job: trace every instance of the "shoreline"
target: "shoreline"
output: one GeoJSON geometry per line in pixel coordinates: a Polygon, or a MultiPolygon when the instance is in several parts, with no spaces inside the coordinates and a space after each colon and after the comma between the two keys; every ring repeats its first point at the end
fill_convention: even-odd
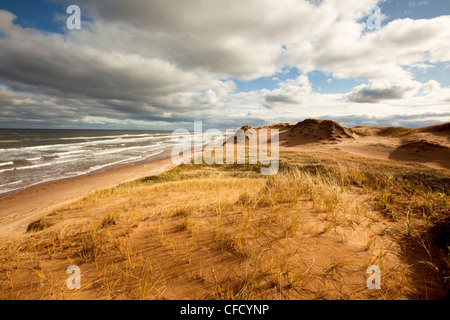
{"type": "Polygon", "coordinates": [[[47,184],[59,181],[78,178],[83,176],[87,176],[104,172],[137,165],[156,161],[164,159],[170,157],[170,149],[164,150],[159,154],[153,155],[141,160],[123,163],[117,164],[108,164],[98,169],[79,174],[74,176],[64,177],[57,177],[53,179],[40,181],[30,185],[16,189],[11,190],[0,194],[0,201],[5,198],[9,197],[15,194],[23,191],[40,185],[47,184]]]}
{"type": "Polygon", "coordinates": [[[113,187],[123,183],[151,175],[156,175],[175,167],[170,156],[170,148],[157,155],[136,162],[109,166],[87,173],[78,176],[53,180],[36,184],[28,187],[7,193],[0,198],[0,235],[4,236],[16,232],[23,232],[29,223],[36,220],[49,213],[56,208],[75,201],[91,193],[113,187]]]}

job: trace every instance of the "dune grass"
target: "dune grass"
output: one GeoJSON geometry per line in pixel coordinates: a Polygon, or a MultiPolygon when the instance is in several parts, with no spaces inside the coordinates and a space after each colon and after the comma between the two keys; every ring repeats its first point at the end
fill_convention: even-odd
{"type": "Polygon", "coordinates": [[[92,194],[72,204],[59,208],[31,225],[28,232],[0,243],[0,299],[417,299],[440,299],[448,295],[448,273],[450,269],[448,254],[450,173],[446,170],[433,170],[417,164],[376,160],[346,155],[282,151],[279,174],[272,176],[260,176],[260,165],[181,165],[157,176],[147,177],[92,194]],[[66,269],[69,265],[78,265],[82,271],[82,290],[68,290],[65,283],[67,278],[66,269]],[[370,290],[366,288],[367,267],[374,264],[381,268],[381,290],[370,290]]]}

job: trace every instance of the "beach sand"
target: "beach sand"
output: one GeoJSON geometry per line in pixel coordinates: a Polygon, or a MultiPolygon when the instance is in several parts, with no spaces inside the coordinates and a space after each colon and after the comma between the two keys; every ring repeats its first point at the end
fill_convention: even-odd
{"type": "Polygon", "coordinates": [[[4,198],[0,199],[0,234],[5,235],[17,232],[23,232],[29,223],[47,214],[58,207],[75,201],[93,192],[113,187],[122,183],[138,179],[146,176],[158,174],[175,166],[169,156],[169,154],[165,154],[165,158],[123,167],[118,167],[105,168],[99,171],[76,177],[53,181],[40,184],[18,191],[4,198]]]}

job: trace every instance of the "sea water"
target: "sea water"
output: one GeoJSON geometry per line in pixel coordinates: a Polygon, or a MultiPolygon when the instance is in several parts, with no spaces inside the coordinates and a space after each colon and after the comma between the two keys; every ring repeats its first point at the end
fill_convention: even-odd
{"type": "Polygon", "coordinates": [[[116,131],[94,130],[19,130],[1,129],[0,134],[0,197],[10,192],[43,182],[83,175],[106,167],[124,165],[146,161],[172,148],[177,143],[171,141],[171,131],[116,131]]]}

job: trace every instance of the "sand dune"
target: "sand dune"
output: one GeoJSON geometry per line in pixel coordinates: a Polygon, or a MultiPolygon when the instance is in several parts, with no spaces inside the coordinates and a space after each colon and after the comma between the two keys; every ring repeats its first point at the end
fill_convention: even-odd
{"type": "Polygon", "coordinates": [[[290,128],[286,142],[286,146],[292,146],[313,143],[322,143],[326,144],[331,143],[335,144],[342,141],[354,139],[354,133],[352,129],[341,126],[339,123],[330,120],[312,119],[306,119],[290,128]]]}
{"type": "Polygon", "coordinates": [[[440,145],[428,142],[423,140],[421,141],[417,141],[404,144],[400,146],[390,154],[390,159],[401,161],[413,161],[434,164],[439,165],[446,168],[450,168],[450,148],[440,145]]]}
{"type": "MultiPolygon", "coordinates": [[[[254,129],[279,129],[280,147],[303,150],[333,152],[343,152],[371,158],[418,162],[434,168],[450,168],[450,123],[421,128],[411,129],[400,127],[380,127],[368,126],[346,127],[332,120],[314,119],[306,119],[296,124],[284,123],[259,127],[254,129]]],[[[251,128],[245,125],[244,130],[251,128]]]]}

